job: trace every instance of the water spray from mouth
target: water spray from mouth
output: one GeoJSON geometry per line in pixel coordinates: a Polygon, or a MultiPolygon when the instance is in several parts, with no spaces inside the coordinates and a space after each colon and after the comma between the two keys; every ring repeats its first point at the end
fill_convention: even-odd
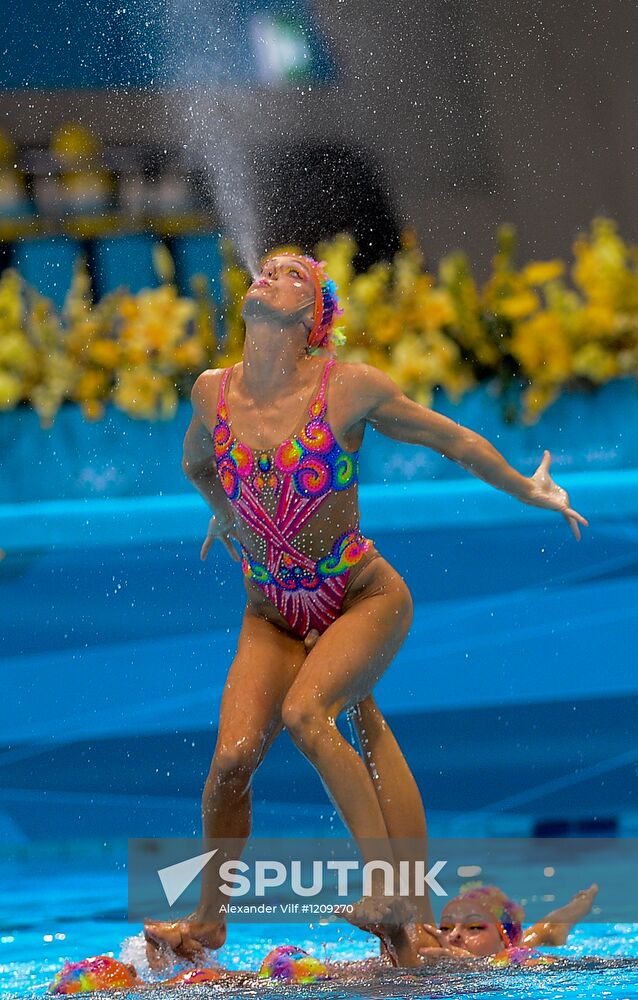
{"type": "Polygon", "coordinates": [[[172,82],[164,88],[169,113],[178,131],[189,167],[196,163],[203,168],[207,185],[214,196],[222,228],[231,240],[254,280],[259,274],[256,215],[254,203],[255,179],[249,159],[248,139],[253,109],[257,110],[247,81],[241,81],[241,101],[235,74],[245,61],[238,35],[234,35],[227,9],[211,4],[206,0],[168,0],[165,17],[165,76],[172,82]]]}

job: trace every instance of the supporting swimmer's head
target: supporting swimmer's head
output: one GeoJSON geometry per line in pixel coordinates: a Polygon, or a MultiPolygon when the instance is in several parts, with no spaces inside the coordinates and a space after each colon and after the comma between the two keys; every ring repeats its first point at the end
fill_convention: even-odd
{"type": "MultiPolygon", "coordinates": [[[[244,303],[256,303],[253,307],[257,312],[256,301],[261,301],[269,310],[289,319],[298,320],[306,331],[306,348],[311,354],[322,348],[334,353],[336,347],[345,342],[343,328],[335,326],[336,319],[344,313],[339,304],[336,285],[325,272],[325,261],[317,261],[308,255],[292,253],[282,253],[268,256],[262,262],[259,276],[250,288],[244,303]]],[[[246,307],[244,314],[249,315],[246,307]]]]}
{"type": "Polygon", "coordinates": [[[518,944],[522,935],[523,908],[496,886],[479,886],[472,884],[446,905],[441,915],[440,928],[447,936],[448,943],[463,948],[477,956],[488,956],[518,944]]]}

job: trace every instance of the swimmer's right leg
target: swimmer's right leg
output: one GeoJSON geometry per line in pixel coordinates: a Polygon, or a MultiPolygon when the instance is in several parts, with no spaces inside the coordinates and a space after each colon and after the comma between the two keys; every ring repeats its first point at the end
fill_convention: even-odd
{"type": "MultiPolygon", "coordinates": [[[[404,755],[388,723],[379,709],[371,693],[352,709],[350,715],[356,729],[363,757],[375,787],[390,839],[400,856],[395,858],[397,869],[401,859],[409,862],[411,872],[416,861],[425,861],[427,857],[427,825],[421,794],[404,755]]],[[[439,947],[438,939],[434,938],[424,925],[435,925],[435,918],[427,888],[424,896],[411,895],[411,901],[414,906],[415,918],[405,929],[413,948],[439,947]]],[[[402,946],[393,942],[396,952],[402,946]]],[[[386,951],[382,941],[381,954],[386,951]]]]}
{"type": "MultiPolygon", "coordinates": [[[[400,860],[406,860],[412,865],[416,860],[425,861],[427,856],[427,823],[422,799],[418,786],[405,757],[387,721],[377,706],[374,696],[370,694],[351,709],[350,716],[356,729],[362,755],[374,784],[389,836],[403,852],[400,860]]],[[[418,919],[432,925],[435,921],[429,895],[413,898],[418,910],[418,919]]]]}
{"type": "MultiPolygon", "coordinates": [[[[217,740],[202,797],[202,822],[204,839],[232,838],[245,843],[250,834],[252,817],[252,777],[282,727],[281,710],[282,703],[306,656],[303,641],[293,637],[247,608],[244,615],[236,654],[228,673],[221,701],[217,740]]],[[[217,948],[224,944],[226,933],[225,924],[219,915],[219,898],[213,870],[205,867],[202,872],[202,889],[198,909],[178,922],[145,922],[148,962],[156,969],[165,965],[164,956],[167,948],[179,956],[197,961],[202,955],[202,947],[217,948]]]]}

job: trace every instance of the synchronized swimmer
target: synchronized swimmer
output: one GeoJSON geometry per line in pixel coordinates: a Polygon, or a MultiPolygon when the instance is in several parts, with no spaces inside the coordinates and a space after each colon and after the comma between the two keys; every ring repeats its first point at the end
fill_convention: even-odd
{"type": "MultiPolygon", "coordinates": [[[[412,599],[403,579],[359,528],[358,455],[366,424],[397,440],[434,449],[476,476],[525,503],[560,513],[578,541],[586,519],[570,506],[568,494],[551,479],[548,450],[532,476],[521,476],[483,436],[406,397],[392,379],[371,365],[337,362],[334,353],[343,333],[335,324],[342,311],[324,263],[303,254],[268,255],[242,303],[246,332],[242,363],[201,373],[192,388],[193,416],[184,441],[183,471],[214,512],[200,554],[203,560],[217,539],[242,566],[247,597],[236,654],[229,670],[221,703],[217,742],[202,797],[203,834],[207,838],[246,841],[251,832],[251,784],[253,775],[283,727],[318,772],[340,816],[367,862],[370,842],[375,841],[374,858],[398,866],[391,842],[409,841],[427,845],[426,819],[420,793],[407,763],[371,693],[406,637],[412,620],[412,599]],[[370,748],[373,765],[342,737],[335,722],[342,712],[351,711],[360,741],[370,748]],[[378,773],[393,775],[380,795],[378,773]]],[[[380,880],[346,918],[386,939],[400,965],[419,962],[406,927],[418,921],[424,929],[419,943],[439,947],[430,902],[412,897],[384,897],[380,880]]],[[[227,936],[217,887],[204,868],[199,906],[182,921],[145,923],[148,958],[152,964],[166,948],[186,959],[197,955],[202,948],[219,948],[227,936]]]]}

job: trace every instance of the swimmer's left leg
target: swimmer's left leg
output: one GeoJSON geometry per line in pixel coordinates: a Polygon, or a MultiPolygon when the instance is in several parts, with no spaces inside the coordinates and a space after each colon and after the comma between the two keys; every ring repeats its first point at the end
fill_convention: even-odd
{"type": "MultiPolygon", "coordinates": [[[[327,628],[311,649],[289,690],[282,706],[282,720],[294,741],[317,770],[339,814],[357,842],[364,860],[386,860],[394,867],[394,859],[386,825],[373,781],[360,756],[337,729],[336,718],[343,709],[354,705],[368,695],[387,668],[404,639],[412,621],[412,603],[408,589],[398,573],[382,558],[377,558],[363,572],[368,576],[361,597],[327,628]]],[[[383,898],[383,875],[377,871],[373,876],[368,925],[401,927],[410,921],[410,909],[404,897],[383,898]]]]}

